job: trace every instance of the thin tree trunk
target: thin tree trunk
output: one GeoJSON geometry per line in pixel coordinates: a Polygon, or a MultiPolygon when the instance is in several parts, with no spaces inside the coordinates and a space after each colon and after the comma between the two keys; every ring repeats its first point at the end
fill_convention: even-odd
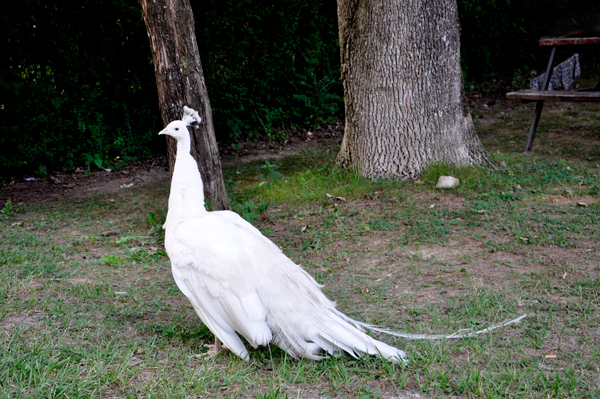
{"type": "Polygon", "coordinates": [[[358,170],[362,175],[372,178],[385,177],[416,178],[429,165],[436,162],[463,165],[492,163],[476,135],[464,93],[460,61],[459,25],[456,0],[338,0],[338,14],[342,77],[344,86],[346,119],[344,139],[337,160],[339,164],[358,170]]]}
{"type": "MultiPolygon", "coordinates": [[[[197,128],[190,127],[192,156],[196,159],[203,179],[206,202],[210,204],[213,210],[230,209],[230,203],[225,189],[218,149],[215,137],[211,108],[205,83],[196,39],[193,14],[189,0],[139,0],[143,10],[143,17],[146,25],[151,47],[162,117],[165,125],[174,120],[181,118],[184,104],[198,111],[204,122],[197,128]]],[[[168,159],[170,170],[173,170],[176,151],[176,141],[169,137],[167,141],[168,159]]]]}

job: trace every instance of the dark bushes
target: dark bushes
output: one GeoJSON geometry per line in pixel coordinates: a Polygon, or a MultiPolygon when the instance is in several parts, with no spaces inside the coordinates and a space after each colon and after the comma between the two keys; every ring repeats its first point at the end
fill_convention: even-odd
{"type": "MultiPolygon", "coordinates": [[[[0,182],[13,176],[34,173],[45,175],[47,170],[80,166],[115,167],[121,162],[163,150],[164,141],[155,136],[162,126],[148,41],[139,5],[135,0],[96,1],[86,0],[22,0],[15,11],[0,16],[3,45],[0,54],[0,182]]],[[[343,94],[339,74],[336,2],[315,0],[280,0],[272,2],[257,0],[192,0],[197,25],[196,30],[218,138],[221,143],[230,143],[249,138],[283,139],[285,130],[297,125],[315,125],[343,116],[343,94]]],[[[462,29],[462,54],[467,86],[502,79],[512,84],[525,84],[530,68],[543,69],[549,49],[540,49],[536,42],[542,34],[552,30],[563,32],[582,24],[593,31],[600,24],[599,5],[588,5],[585,0],[570,1],[458,0],[462,29]]]]}

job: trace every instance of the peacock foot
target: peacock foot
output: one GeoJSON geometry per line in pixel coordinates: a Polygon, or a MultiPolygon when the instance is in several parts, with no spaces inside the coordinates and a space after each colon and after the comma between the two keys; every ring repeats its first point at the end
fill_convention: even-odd
{"type": "Polygon", "coordinates": [[[208,352],[198,355],[200,357],[208,359],[211,358],[216,357],[219,353],[223,351],[228,350],[222,343],[219,339],[215,337],[215,343],[213,344],[205,344],[204,347],[208,348],[208,352]]]}

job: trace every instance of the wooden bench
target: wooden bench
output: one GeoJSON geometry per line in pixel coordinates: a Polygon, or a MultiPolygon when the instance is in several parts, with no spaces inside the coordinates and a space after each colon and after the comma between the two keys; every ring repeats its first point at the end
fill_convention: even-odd
{"type": "Polygon", "coordinates": [[[596,87],[574,91],[551,91],[547,90],[554,67],[554,58],[556,50],[556,46],[565,45],[600,44],[600,37],[576,38],[562,37],[554,38],[544,37],[540,39],[540,45],[553,46],[548,64],[544,81],[542,86],[543,90],[521,90],[514,92],[507,93],[505,98],[515,100],[520,100],[526,103],[536,101],[536,107],[528,135],[525,151],[526,154],[530,153],[543,107],[544,101],[567,102],[600,102],[600,82],[596,87]]]}

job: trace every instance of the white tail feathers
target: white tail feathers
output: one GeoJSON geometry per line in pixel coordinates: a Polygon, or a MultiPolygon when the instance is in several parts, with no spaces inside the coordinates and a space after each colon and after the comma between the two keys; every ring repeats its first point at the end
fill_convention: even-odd
{"type": "Polygon", "coordinates": [[[418,334],[402,333],[384,329],[364,323],[356,322],[365,328],[371,330],[402,338],[414,340],[426,340],[449,339],[460,339],[467,338],[490,332],[499,328],[513,324],[520,323],[520,321],[528,315],[525,314],[515,319],[499,323],[482,330],[466,333],[469,329],[464,329],[448,335],[438,334],[418,334]]]}
{"type": "MultiPolygon", "coordinates": [[[[345,321],[355,325],[359,329],[363,328],[402,338],[414,340],[460,339],[472,337],[492,331],[509,325],[518,323],[527,316],[526,314],[512,320],[502,322],[481,330],[467,333],[468,329],[464,329],[448,335],[438,334],[413,334],[397,332],[379,328],[370,324],[359,322],[349,318],[343,314],[339,313],[345,321]]],[[[401,362],[408,363],[407,355],[402,351],[365,335],[366,339],[362,340],[364,347],[361,351],[360,345],[354,344],[352,348],[359,356],[365,353],[373,355],[378,354],[384,358],[395,363],[401,362]]],[[[346,348],[340,347],[354,357],[355,355],[352,350],[346,348]]]]}
{"type": "Polygon", "coordinates": [[[181,120],[188,126],[194,123],[196,123],[200,124],[202,120],[197,111],[193,109],[186,106],[183,107],[184,111],[181,120]]]}

